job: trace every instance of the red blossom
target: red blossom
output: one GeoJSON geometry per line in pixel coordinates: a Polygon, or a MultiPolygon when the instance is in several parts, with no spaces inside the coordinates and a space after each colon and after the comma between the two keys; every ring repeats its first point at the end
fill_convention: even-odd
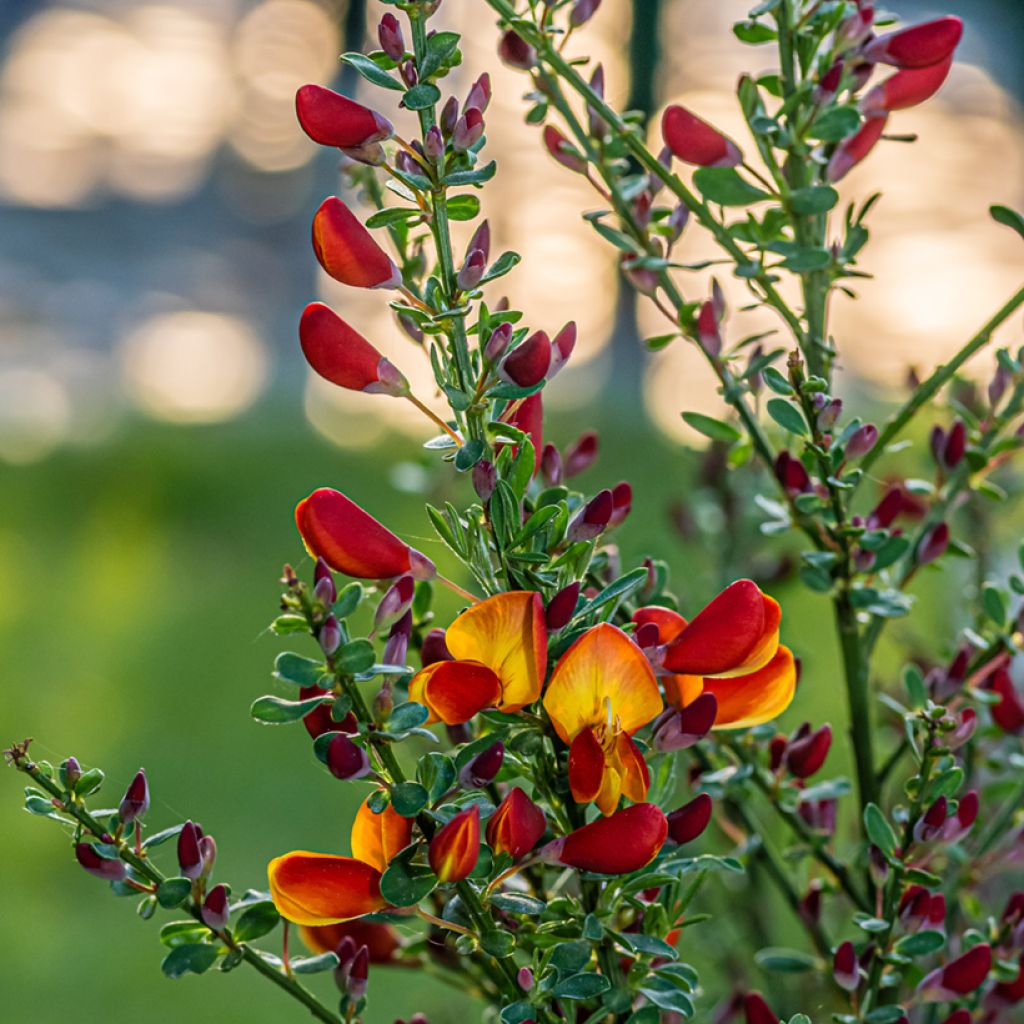
{"type": "Polygon", "coordinates": [[[733,141],[696,115],[680,105],[671,105],[665,110],[662,120],[662,135],[665,143],[676,157],[690,164],[711,167],[734,167],[742,161],[742,153],[733,141]]]}
{"type": "Polygon", "coordinates": [[[302,128],[311,139],[322,145],[346,149],[360,147],[389,138],[393,133],[393,127],[387,119],[374,111],[329,89],[313,84],[307,84],[298,89],[295,100],[297,117],[302,128]]]}
{"type": "Polygon", "coordinates": [[[346,205],[336,197],[328,197],[320,206],[313,220],[312,237],[314,251],[323,269],[334,279],[350,286],[370,288],[399,288],[402,284],[401,272],[346,205]]]}

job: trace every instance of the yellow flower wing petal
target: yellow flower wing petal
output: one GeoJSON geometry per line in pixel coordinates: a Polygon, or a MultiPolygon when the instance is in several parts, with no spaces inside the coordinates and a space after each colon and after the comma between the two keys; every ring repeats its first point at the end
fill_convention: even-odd
{"type": "Polygon", "coordinates": [[[713,693],[719,705],[713,729],[735,729],[752,727],[774,719],[789,706],[795,693],[797,676],[795,660],[790,649],[780,645],[775,655],[766,666],[747,675],[725,679],[705,679],[705,692],[713,693]]]}
{"type": "Polygon", "coordinates": [[[413,821],[399,815],[389,803],[381,813],[377,814],[370,809],[368,797],[360,806],[353,821],[350,838],[352,854],[356,859],[372,866],[383,874],[392,857],[409,844],[412,832],[413,821]]]}

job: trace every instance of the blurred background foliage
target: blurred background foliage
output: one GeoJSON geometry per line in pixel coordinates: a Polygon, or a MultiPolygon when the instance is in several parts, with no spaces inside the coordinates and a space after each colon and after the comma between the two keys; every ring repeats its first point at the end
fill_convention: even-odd
{"type": "MultiPolygon", "coordinates": [[[[294,125],[291,96],[302,81],[331,82],[340,50],[360,46],[371,5],[292,0],[89,0],[55,3],[8,0],[0,7],[0,558],[6,584],[0,597],[4,741],[36,736],[35,755],[57,760],[69,754],[108,770],[107,802],[114,802],[140,764],[151,775],[154,825],[195,817],[219,842],[218,878],[263,887],[265,861],[289,847],[345,851],[355,794],[316,766],[302,730],[257,727],[246,714],[282,644],[264,631],[276,608],[281,563],[311,571],[291,522],[295,501],[320,483],[340,486],[432,557],[439,552],[420,507],[454,484],[420,449],[424,426],[389,400],[336,392],[308,377],[294,338],[298,311],[313,296],[334,303],[416,380],[429,371],[411,363],[381,295],[345,292],[318,273],[307,244],[314,204],[338,187],[337,168],[294,125]]],[[[446,0],[445,19],[466,33],[465,62],[450,86],[459,95],[482,69],[495,79],[488,147],[502,171],[482,197],[499,247],[522,251],[525,263],[503,283],[537,328],[578,320],[582,339],[572,364],[551,390],[548,437],[564,447],[585,428],[601,431],[601,457],[584,483],[633,482],[635,509],[619,539],[624,565],[652,553],[669,560],[684,610],[696,608],[725,580],[754,573],[785,601],[785,637],[804,661],[804,685],[788,720],[844,720],[826,607],[787,575],[789,541],[758,539],[752,485],[730,477],[679,420],[682,408],[715,413],[719,402],[704,366],[682,344],[646,356],[638,339],[663,330],[652,312],[618,291],[613,253],[577,217],[593,196],[548,158],[520,114],[521,80],[496,65],[489,15],[466,0],[446,0]]],[[[1019,240],[986,220],[988,202],[1024,203],[1024,145],[1020,108],[1024,15],[1017,0],[896,4],[903,17],[956,12],[968,23],[959,65],[938,100],[903,116],[900,129],[921,133],[916,146],[886,145],[845,186],[851,197],[884,187],[860,302],[837,310],[848,401],[876,413],[903,391],[909,367],[928,368],[953,352],[1020,281],[1019,240]]],[[[244,971],[172,983],[160,976],[157,931],[74,866],[68,849],[20,810],[18,777],[0,773],[3,927],[0,931],[0,991],[9,1017],[44,1024],[73,1019],[276,1021],[295,1011],[244,971]]],[[[680,98],[735,135],[740,131],[730,87],[759,57],[728,31],[747,4],[730,0],[608,0],[579,44],[605,61],[612,98],[653,110],[680,98]]],[[[462,999],[411,971],[373,972],[369,1021],[386,1022],[422,1009],[438,1024],[465,1016],[462,999]]],[[[948,653],[958,619],[957,594],[972,581],[924,576],[921,614],[891,634],[907,650],[948,653]]],[[[738,979],[760,988],[775,984],[753,964],[733,962],[735,915],[683,935],[684,953],[719,993],[738,979]]],[[[709,888],[700,910],[751,907],[743,924],[799,946],[799,932],[753,877],[754,900],[731,878],[709,888]]],[[[728,286],[732,338],[775,327],[728,286]]],[[[995,568],[1013,549],[979,512],[973,536],[995,568]]],[[[694,232],[682,258],[704,260],[711,250],[694,232]]],[[[901,458],[927,476],[920,444],[901,458]]],[[[707,270],[686,286],[698,298],[708,290],[707,270]]],[[[828,774],[847,771],[839,743],[828,774]]]]}

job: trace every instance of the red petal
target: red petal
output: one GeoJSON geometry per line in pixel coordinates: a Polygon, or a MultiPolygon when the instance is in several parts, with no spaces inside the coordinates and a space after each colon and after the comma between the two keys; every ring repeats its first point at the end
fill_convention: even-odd
{"type": "Polygon", "coordinates": [[[506,852],[516,861],[532,850],[546,830],[547,824],[544,812],[518,787],[513,787],[488,821],[486,830],[487,842],[495,853],[506,852]]]}
{"type": "Polygon", "coordinates": [[[693,113],[679,105],[672,105],[665,110],[662,120],[662,130],[663,140],[675,156],[687,163],[703,166],[731,167],[741,162],[742,155],[736,145],[723,134],[693,113]]]}
{"type": "Polygon", "coordinates": [[[392,133],[392,126],[385,118],[371,110],[333,91],[314,84],[306,84],[296,92],[296,112],[302,129],[316,142],[322,145],[344,148],[352,148],[389,138],[392,133]]]}
{"type": "Polygon", "coordinates": [[[991,947],[986,944],[979,944],[946,966],[942,972],[942,984],[945,989],[964,996],[974,991],[984,983],[991,968],[992,962],[991,947]]]}
{"type": "Polygon", "coordinates": [[[962,22],[958,17],[948,16],[890,33],[873,40],[866,48],[863,56],[866,61],[891,64],[903,68],[922,68],[942,62],[950,57],[961,38],[963,30],[962,22]]]}
{"type": "Polygon", "coordinates": [[[660,644],[668,644],[677,638],[687,624],[687,620],[676,611],[660,606],[645,606],[637,610],[631,620],[639,626],[649,623],[653,623],[658,627],[660,644]]]}
{"type": "Polygon", "coordinates": [[[371,288],[383,287],[392,288],[399,287],[402,282],[399,270],[362,224],[338,197],[330,197],[321,204],[314,218],[312,230],[313,247],[319,261],[326,272],[341,283],[353,286],[371,288]]]}
{"type": "Polygon", "coordinates": [[[306,307],[300,320],[299,331],[301,347],[310,366],[321,376],[339,386],[356,391],[367,390],[380,383],[379,367],[384,358],[375,347],[323,303],[315,302],[306,307]]]}
{"type": "Polygon", "coordinates": [[[826,172],[826,177],[829,182],[836,182],[843,178],[852,168],[866,157],[879,139],[885,127],[888,114],[883,114],[878,116],[868,117],[857,133],[841,142],[830,159],[826,172]]]}
{"type": "Polygon", "coordinates": [[[552,351],[550,339],[544,331],[536,331],[507,355],[501,364],[500,375],[509,382],[524,388],[532,387],[542,381],[547,374],[551,364],[552,351]]]}
{"type": "Polygon", "coordinates": [[[458,725],[469,721],[484,708],[496,706],[501,697],[501,683],[494,671],[482,664],[471,661],[444,661],[432,665],[423,692],[426,706],[446,725],[458,725]]]}
{"type": "Polygon", "coordinates": [[[605,756],[602,748],[591,728],[584,728],[571,743],[569,754],[569,781],[574,800],[578,803],[589,803],[595,799],[600,791],[605,770],[605,756]]]}
{"type": "Polygon", "coordinates": [[[461,881],[471,873],[477,864],[480,848],[480,809],[477,803],[457,814],[433,836],[429,845],[428,856],[431,868],[442,883],[461,881]]]}
{"type": "Polygon", "coordinates": [[[558,857],[561,863],[583,870],[611,874],[626,874],[640,869],[650,862],[661,849],[667,834],[667,821],[662,811],[654,804],[640,803],[623,809],[580,828],[563,839],[558,857]]]}
{"type": "Polygon", "coordinates": [[[319,488],[296,506],[296,523],[306,547],[314,557],[322,557],[331,568],[357,578],[370,579],[384,579],[396,577],[410,571],[410,548],[374,518],[340,492],[327,488],[319,488]]]}
{"type": "Polygon", "coordinates": [[[887,113],[912,107],[925,101],[935,94],[946,80],[953,63],[951,58],[926,68],[901,70],[870,90],[861,102],[861,109],[867,115],[887,113]]]}
{"type": "Polygon", "coordinates": [[[687,843],[699,837],[708,825],[712,812],[712,800],[708,794],[702,793],[686,804],[667,815],[669,839],[678,844],[687,843]]]}

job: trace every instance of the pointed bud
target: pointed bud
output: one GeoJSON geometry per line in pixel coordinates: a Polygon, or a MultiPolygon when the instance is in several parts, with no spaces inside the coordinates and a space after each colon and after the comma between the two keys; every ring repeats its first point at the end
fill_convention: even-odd
{"type": "Polygon", "coordinates": [[[525,388],[533,387],[543,381],[551,364],[551,342],[545,331],[536,331],[509,353],[503,360],[499,367],[499,376],[507,382],[525,388]]]}
{"type": "Polygon", "coordinates": [[[963,420],[958,417],[954,422],[947,437],[942,453],[942,463],[947,470],[954,470],[963,459],[966,449],[966,426],[963,420]]]}
{"type": "Polygon", "coordinates": [[[145,816],[150,803],[148,784],[144,770],[140,769],[129,785],[120,803],[118,814],[122,824],[127,825],[145,816]]]}
{"type": "Polygon", "coordinates": [[[700,345],[709,356],[716,357],[720,354],[722,347],[722,340],[713,301],[707,301],[701,306],[696,325],[697,339],[700,345]]]}
{"type": "Polygon", "coordinates": [[[484,348],[484,358],[491,364],[498,362],[507,350],[513,333],[512,325],[504,321],[493,330],[484,348]]]}
{"type": "Polygon", "coordinates": [[[418,77],[415,65],[412,59],[409,59],[400,64],[399,69],[400,76],[407,88],[411,88],[416,85],[418,81],[418,77]]]}
{"type": "Polygon", "coordinates": [[[888,64],[903,68],[922,68],[941,63],[949,59],[961,38],[963,30],[962,22],[958,17],[947,16],[882,35],[871,41],[863,50],[863,59],[867,62],[888,64]]]}
{"type": "Polygon", "coordinates": [[[533,47],[512,30],[508,30],[501,37],[498,48],[498,54],[500,59],[509,66],[523,70],[530,70],[537,64],[537,54],[533,47]]]}
{"type": "Polygon", "coordinates": [[[571,542],[588,541],[596,538],[607,528],[614,510],[614,499],[610,490],[605,489],[600,491],[578,511],[568,527],[567,536],[571,542]]]}
{"type": "Polygon", "coordinates": [[[949,526],[944,522],[940,522],[925,534],[917,550],[917,561],[919,565],[924,565],[936,560],[944,554],[949,544],[949,526]]]}
{"type": "Polygon", "coordinates": [[[200,838],[199,845],[203,863],[202,874],[208,876],[212,871],[217,855],[217,846],[213,837],[209,835],[204,835],[200,838]]]}
{"type": "Polygon", "coordinates": [[[489,74],[485,72],[472,84],[463,109],[476,108],[482,113],[486,111],[491,98],[491,86],[489,74]]]}
{"type": "Polygon", "coordinates": [[[846,940],[836,950],[833,960],[833,977],[837,984],[847,992],[855,992],[859,986],[860,980],[860,973],[858,959],[852,942],[846,940]]]}
{"type": "Polygon", "coordinates": [[[354,742],[346,734],[339,732],[328,744],[326,754],[326,764],[332,775],[341,780],[353,780],[365,777],[371,770],[368,756],[364,748],[354,742]]]}
{"type": "Polygon", "coordinates": [[[918,996],[925,1002],[943,1002],[956,1000],[977,990],[986,980],[992,964],[991,947],[987,944],[980,944],[973,947],[960,957],[928,974],[918,986],[918,996]]]}
{"type": "Polygon", "coordinates": [[[580,27],[592,18],[600,5],[601,0],[575,0],[569,16],[570,25],[574,28],[580,27]]]}
{"type": "Polygon", "coordinates": [[[780,1018],[770,1008],[761,993],[755,991],[746,994],[744,998],[744,1008],[745,1024],[779,1024],[780,1018]]]}
{"type": "Polygon", "coordinates": [[[824,431],[828,431],[833,428],[841,415],[843,403],[841,399],[831,399],[825,403],[818,413],[816,420],[819,430],[824,431]]]}
{"type": "Polygon", "coordinates": [[[562,482],[563,476],[562,460],[559,452],[555,445],[549,443],[544,446],[540,462],[540,473],[546,484],[550,486],[557,486],[562,482]]]}
{"type": "Polygon", "coordinates": [[[959,799],[955,814],[947,818],[943,826],[941,838],[946,842],[951,843],[959,841],[971,830],[979,812],[980,804],[978,795],[975,790],[971,790],[959,799]]]}
{"type": "Polygon", "coordinates": [[[378,27],[378,40],[381,48],[390,59],[397,63],[403,60],[405,56],[405,45],[401,27],[397,18],[392,13],[385,13],[382,17],[378,27]]]}
{"type": "Polygon", "coordinates": [[[865,116],[873,116],[913,107],[931,98],[943,85],[952,66],[952,56],[945,61],[924,68],[899,71],[871,89],[860,102],[860,107],[865,116]]]}
{"type": "Polygon", "coordinates": [[[680,710],[669,708],[656,720],[652,737],[652,744],[658,751],[667,752],[685,749],[693,745],[705,736],[714,724],[718,708],[717,698],[710,691],[701,694],[688,705],[680,710]]]}
{"type": "Polygon", "coordinates": [[[436,628],[431,630],[424,639],[421,648],[421,663],[423,667],[442,661],[454,659],[447,647],[445,640],[445,629],[436,628]]]}
{"type": "Polygon", "coordinates": [[[977,726],[977,714],[973,708],[967,707],[962,709],[956,719],[955,729],[945,736],[944,741],[947,747],[951,750],[958,749],[970,740],[974,733],[977,726]]]}
{"type": "Polygon", "coordinates": [[[483,136],[484,128],[484,119],[480,111],[475,108],[469,108],[457,121],[452,133],[452,146],[456,151],[463,152],[472,149],[483,136]]]}
{"type": "Polygon", "coordinates": [[[333,91],[314,84],[306,84],[297,91],[295,101],[299,123],[308,136],[321,145],[343,148],[360,147],[390,138],[393,133],[393,125],[381,115],[333,91]]]}
{"type": "Polygon", "coordinates": [[[810,476],[800,459],[794,457],[786,450],[782,450],[777,457],[774,466],[774,472],[779,482],[790,495],[796,495],[802,493],[809,492],[812,488],[810,476]]]}
{"type": "Polygon", "coordinates": [[[543,142],[549,153],[556,161],[572,171],[583,174],[587,173],[587,161],[571,144],[568,140],[558,129],[551,125],[547,125],[543,132],[543,142]]]}
{"type": "Polygon", "coordinates": [[[374,624],[375,628],[379,629],[401,618],[410,608],[415,592],[415,581],[411,575],[403,575],[386,591],[378,605],[375,613],[374,624]]]}
{"type": "Polygon", "coordinates": [[[1012,379],[1010,372],[1000,361],[987,389],[989,403],[993,411],[997,409],[1012,379]]]}
{"type": "Polygon", "coordinates": [[[625,253],[620,256],[619,263],[620,269],[630,285],[641,294],[652,297],[656,294],[660,284],[658,272],[650,267],[642,265],[639,261],[641,257],[625,253]]]}
{"type": "Polygon", "coordinates": [[[369,950],[368,945],[364,944],[350,953],[346,947],[344,965],[339,956],[339,964],[335,971],[335,980],[341,990],[352,1003],[357,1003],[365,997],[368,986],[369,950]]]}
{"type": "Polygon", "coordinates": [[[433,836],[429,843],[428,857],[431,868],[441,883],[457,882],[467,877],[476,867],[480,850],[480,807],[476,803],[457,814],[433,836]]]}
{"type": "Polygon", "coordinates": [[[444,154],[446,146],[442,132],[438,125],[432,125],[428,130],[424,137],[424,144],[423,146],[424,154],[429,160],[437,162],[444,154]]]}
{"type": "Polygon", "coordinates": [[[668,840],[680,845],[696,840],[705,830],[710,821],[713,807],[711,797],[706,793],[701,793],[695,798],[674,811],[667,816],[668,828],[668,840]]]}
{"type": "Polygon", "coordinates": [[[1019,696],[1010,674],[1005,668],[1001,668],[992,674],[987,687],[1000,697],[999,703],[990,706],[990,711],[994,722],[1006,733],[1017,735],[1024,733],[1024,705],[1019,696]]]}
{"type": "Polygon", "coordinates": [[[670,230],[669,240],[672,245],[680,238],[689,220],[690,212],[688,207],[681,203],[672,210],[666,223],[670,230]]]}
{"type": "Polygon", "coordinates": [[[329,657],[335,653],[341,644],[342,638],[341,628],[337,619],[333,614],[329,614],[320,629],[318,640],[323,653],[329,657]]]}
{"type": "Polygon", "coordinates": [[[489,221],[485,219],[478,227],[471,238],[466,249],[467,257],[475,251],[479,251],[483,253],[485,261],[489,259],[491,243],[491,237],[489,221]]]}
{"type": "Polygon", "coordinates": [[[581,586],[579,581],[574,581],[559,591],[551,600],[546,609],[545,617],[547,629],[551,631],[556,631],[565,627],[571,620],[577,605],[581,586]]]}
{"type": "Polygon", "coordinates": [[[495,778],[500,770],[503,762],[505,749],[504,743],[497,741],[469,761],[460,772],[460,781],[463,787],[470,789],[478,789],[490,784],[495,778]]]}
{"type": "Polygon", "coordinates": [[[663,140],[677,158],[694,165],[709,167],[734,167],[742,161],[742,153],[733,141],[693,113],[679,105],[671,105],[664,112],[661,125],[663,140]]]}
{"type": "Polygon", "coordinates": [[[520,859],[533,849],[546,830],[547,824],[544,813],[518,786],[510,790],[488,821],[486,828],[487,843],[495,854],[506,853],[515,861],[520,859]]]}
{"type": "Polygon", "coordinates": [[[915,824],[913,833],[916,841],[926,843],[940,837],[947,817],[947,800],[945,796],[941,796],[931,804],[924,814],[915,824]]]}
{"type": "Polygon", "coordinates": [[[194,880],[203,875],[204,863],[201,846],[202,832],[201,828],[188,819],[179,834],[177,844],[177,855],[181,874],[185,877],[194,880]]]}
{"type": "Polygon", "coordinates": [[[871,451],[877,442],[878,438],[878,429],[872,424],[865,424],[855,431],[846,444],[845,454],[848,459],[857,459],[871,451]]]}
{"type": "Polygon", "coordinates": [[[853,135],[843,140],[835,149],[826,168],[826,180],[831,183],[835,183],[842,179],[848,172],[868,155],[880,138],[885,127],[888,115],[868,116],[861,128],[853,135]]]}
{"type": "Polygon", "coordinates": [[[204,923],[213,930],[219,932],[225,928],[229,920],[229,910],[228,889],[222,884],[218,884],[209,891],[203,903],[201,914],[204,923]]]}
{"type": "Polygon", "coordinates": [[[821,769],[828,754],[832,739],[831,725],[825,724],[817,730],[789,744],[786,756],[786,766],[795,777],[803,779],[811,777],[821,769]]]}
{"type": "Polygon", "coordinates": [[[655,804],[639,803],[616,811],[612,815],[600,818],[549,844],[544,854],[546,860],[586,871],[614,875],[631,873],[649,864],[661,849],[668,835],[668,823],[664,814],[655,804]]]}
{"type": "Polygon", "coordinates": [[[534,976],[532,970],[526,966],[520,968],[517,974],[517,982],[521,990],[528,993],[534,986],[534,976]]]}
{"type": "Polygon", "coordinates": [[[622,523],[627,517],[632,507],[632,486],[627,482],[623,481],[612,487],[613,509],[609,525],[614,527],[622,523]]]}
{"type": "Polygon", "coordinates": [[[75,856],[82,868],[92,875],[107,881],[122,881],[126,876],[127,872],[124,864],[117,858],[102,857],[93,844],[85,842],[80,842],[75,845],[75,856]]]}
{"type": "Polygon", "coordinates": [[[450,138],[459,119],[459,106],[456,98],[452,95],[446,102],[442,108],[439,118],[439,125],[445,138],[450,138]]]}
{"type": "Polygon", "coordinates": [[[598,450],[598,435],[593,432],[586,432],[579,437],[576,442],[567,449],[564,462],[564,474],[566,479],[574,477],[588,469],[596,459],[598,450]]]}
{"type": "Polygon", "coordinates": [[[472,480],[474,489],[479,498],[485,503],[489,500],[496,487],[498,476],[494,463],[486,459],[481,459],[472,469],[472,480]]]}
{"type": "Polygon", "coordinates": [[[548,380],[552,380],[568,360],[575,346],[577,338],[577,328],[575,322],[571,321],[564,325],[552,341],[551,363],[547,375],[548,380]]]}
{"type": "Polygon", "coordinates": [[[401,271],[379,246],[364,226],[338,197],[329,197],[320,206],[314,218],[312,232],[313,247],[318,260],[325,271],[334,279],[350,286],[370,288],[399,288],[402,284],[401,271]]]}
{"type": "Polygon", "coordinates": [[[82,771],[80,763],[74,756],[70,756],[62,763],[61,768],[62,779],[63,783],[68,790],[73,789],[81,777],[82,771]]]}
{"type": "Polygon", "coordinates": [[[326,607],[332,606],[337,598],[337,588],[330,569],[322,558],[318,558],[314,574],[314,597],[326,607]]]}
{"type": "MultiPolygon", "coordinates": [[[[587,112],[589,134],[596,139],[604,139],[608,133],[608,126],[603,117],[592,107],[588,103],[587,112]]],[[[598,62],[591,76],[589,83],[591,90],[603,100],[605,93],[605,79],[603,66],[598,62]]]]}
{"type": "Polygon", "coordinates": [[[837,93],[842,79],[844,64],[843,60],[836,60],[828,70],[819,80],[814,91],[814,101],[820,105],[829,104],[837,93]]]}
{"type": "Polygon", "coordinates": [[[480,250],[473,250],[467,257],[465,262],[457,274],[456,281],[458,288],[462,291],[470,291],[478,285],[487,269],[486,255],[480,250]]]}
{"type": "Polygon", "coordinates": [[[408,609],[403,616],[392,625],[383,653],[383,664],[404,666],[407,660],[408,648],[412,630],[412,614],[408,609]]]}
{"type": "Polygon", "coordinates": [[[804,920],[813,923],[819,921],[821,916],[821,908],[822,884],[820,880],[813,880],[806,893],[800,901],[799,909],[800,915],[804,920]]]}

